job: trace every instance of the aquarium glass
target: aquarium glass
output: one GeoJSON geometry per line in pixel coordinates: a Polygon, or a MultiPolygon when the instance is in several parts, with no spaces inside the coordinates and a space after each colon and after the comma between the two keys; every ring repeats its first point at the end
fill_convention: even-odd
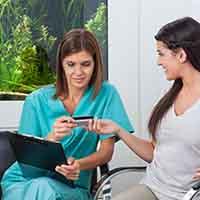
{"type": "Polygon", "coordinates": [[[104,77],[107,80],[107,1],[93,0],[0,0],[0,100],[9,100],[24,99],[27,94],[45,85],[55,83],[55,64],[57,47],[65,32],[69,31],[70,29],[84,27],[94,33],[99,41],[102,49],[105,70],[104,77]]]}

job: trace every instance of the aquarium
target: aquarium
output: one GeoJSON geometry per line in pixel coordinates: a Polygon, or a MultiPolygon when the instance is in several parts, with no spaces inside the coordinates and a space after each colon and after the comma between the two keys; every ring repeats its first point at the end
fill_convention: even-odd
{"type": "Polygon", "coordinates": [[[107,79],[107,1],[103,0],[42,0],[0,0],[0,82],[0,100],[22,100],[31,92],[45,85],[55,83],[55,68],[56,52],[58,44],[65,32],[73,28],[83,27],[89,30],[95,34],[102,48],[105,71],[104,78],[107,79]]]}

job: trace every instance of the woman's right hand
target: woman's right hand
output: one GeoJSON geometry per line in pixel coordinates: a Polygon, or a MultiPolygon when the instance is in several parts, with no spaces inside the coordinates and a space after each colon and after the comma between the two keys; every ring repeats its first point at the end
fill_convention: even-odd
{"type": "Polygon", "coordinates": [[[117,124],[111,120],[101,119],[92,119],[94,120],[89,120],[88,129],[90,131],[91,131],[101,134],[109,134],[113,133],[116,134],[120,131],[121,127],[117,124]]]}
{"type": "Polygon", "coordinates": [[[68,163],[67,165],[65,164],[60,165],[56,166],[55,171],[56,171],[64,176],[68,179],[71,180],[75,180],[79,179],[80,171],[80,165],[79,161],[74,159],[75,158],[70,157],[69,159],[68,157],[68,163]]]}
{"type": "Polygon", "coordinates": [[[76,127],[77,127],[77,126],[74,119],[72,117],[62,116],[64,117],[57,118],[57,119],[54,124],[53,127],[52,131],[47,137],[48,140],[55,141],[59,141],[64,137],[67,135],[70,135],[72,129],[76,127]]]}

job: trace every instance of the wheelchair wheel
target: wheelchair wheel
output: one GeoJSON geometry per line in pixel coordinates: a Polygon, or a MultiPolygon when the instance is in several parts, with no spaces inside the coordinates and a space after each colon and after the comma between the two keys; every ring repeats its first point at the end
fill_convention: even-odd
{"type": "Polygon", "coordinates": [[[200,190],[198,190],[191,199],[192,200],[200,200],[200,190]]]}

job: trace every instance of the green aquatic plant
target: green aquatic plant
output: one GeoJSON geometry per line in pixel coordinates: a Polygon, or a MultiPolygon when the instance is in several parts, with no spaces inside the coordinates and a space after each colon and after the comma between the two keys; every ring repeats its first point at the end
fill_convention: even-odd
{"type": "Polygon", "coordinates": [[[94,33],[97,37],[103,49],[105,49],[107,36],[106,8],[105,4],[101,4],[92,18],[85,23],[85,18],[84,14],[87,8],[88,1],[84,0],[63,0],[55,1],[43,0],[42,5],[40,0],[0,0],[0,79],[0,91],[8,92],[9,94],[13,92],[19,92],[28,93],[46,84],[53,83],[55,80],[55,75],[49,66],[54,67],[55,63],[55,58],[58,42],[62,37],[65,32],[73,28],[85,27],[94,33]]]}
{"type": "Polygon", "coordinates": [[[65,31],[68,31],[73,28],[79,28],[84,26],[84,14],[83,16],[85,6],[86,4],[86,0],[68,0],[70,1],[65,1],[65,7],[64,11],[65,21],[65,31]]]}
{"type": "Polygon", "coordinates": [[[20,17],[20,23],[12,27],[12,31],[11,36],[13,36],[9,38],[4,42],[2,38],[0,45],[1,52],[0,65],[0,91],[15,91],[28,93],[34,90],[40,86],[54,81],[55,77],[49,67],[48,62],[48,57],[46,51],[50,50],[55,42],[55,38],[53,36],[49,36],[47,27],[41,25],[38,30],[40,36],[34,41],[32,37],[32,33],[33,21],[28,16],[24,15],[20,17]],[[40,43],[45,43],[45,47],[41,47],[40,43]]]}
{"type": "Polygon", "coordinates": [[[85,27],[88,30],[94,33],[96,36],[100,44],[102,49],[106,49],[107,41],[107,8],[105,4],[104,3],[100,3],[99,7],[98,7],[96,12],[92,17],[91,19],[86,22],[85,27]]]}

